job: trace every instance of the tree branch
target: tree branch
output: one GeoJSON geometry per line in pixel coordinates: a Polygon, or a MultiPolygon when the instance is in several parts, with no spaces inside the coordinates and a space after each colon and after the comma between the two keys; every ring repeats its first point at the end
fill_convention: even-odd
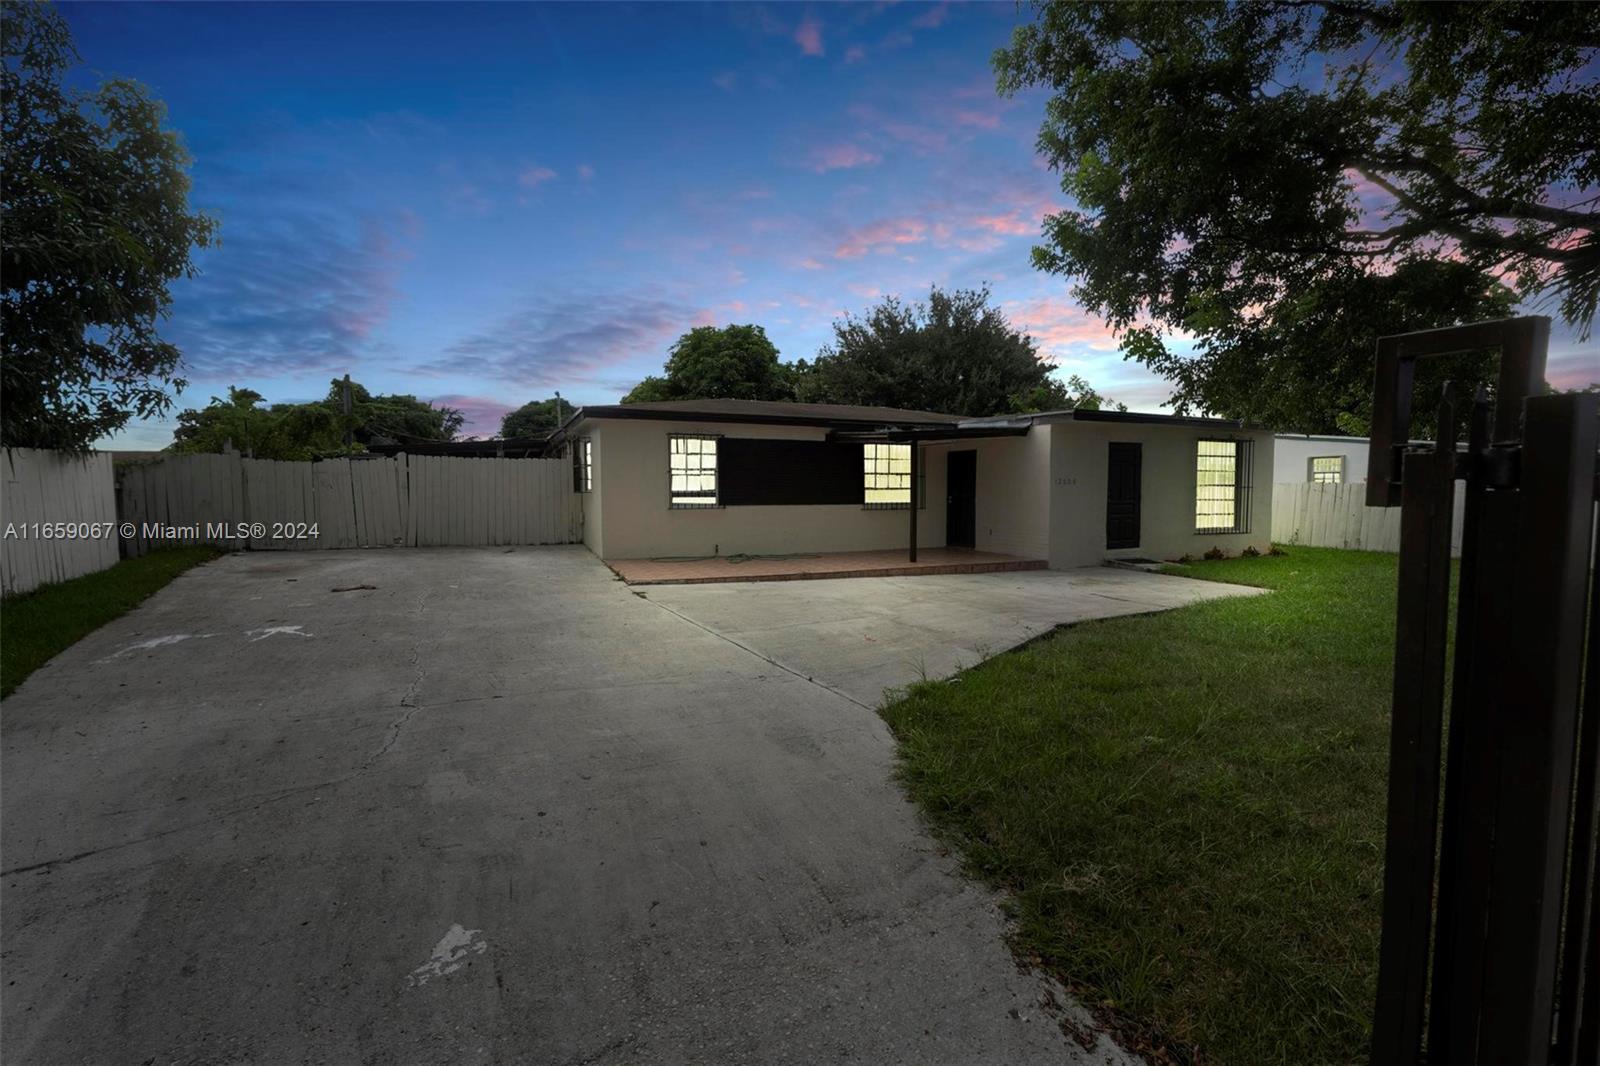
{"type": "MultiPolygon", "coordinates": [[[[1468,206],[1446,213],[1430,211],[1406,190],[1393,182],[1364,161],[1354,167],[1359,173],[1394,197],[1401,207],[1412,213],[1414,221],[1394,228],[1401,230],[1412,227],[1417,235],[1436,231],[1457,238],[1466,247],[1476,250],[1500,251],[1528,256],[1554,263],[1566,264],[1582,260],[1584,256],[1573,250],[1556,248],[1544,241],[1530,239],[1521,235],[1472,227],[1457,220],[1461,215],[1476,213],[1470,209],[1472,200],[1483,201],[1487,199],[1463,189],[1469,200],[1468,206]]],[[[1576,226],[1569,222],[1558,222],[1545,236],[1550,237],[1569,228],[1595,229],[1594,216],[1582,216],[1586,222],[1576,226]]],[[[1536,217],[1496,215],[1492,212],[1484,211],[1494,217],[1536,217]]]]}

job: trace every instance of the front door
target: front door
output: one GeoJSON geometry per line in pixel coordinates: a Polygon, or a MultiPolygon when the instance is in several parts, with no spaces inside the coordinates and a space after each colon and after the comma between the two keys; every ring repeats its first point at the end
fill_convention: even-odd
{"type": "Polygon", "coordinates": [[[976,478],[976,450],[964,450],[947,452],[947,484],[946,545],[951,547],[975,548],[976,478]]]}
{"type": "Polygon", "coordinates": [[[1138,443],[1122,443],[1112,442],[1109,446],[1108,489],[1106,512],[1106,549],[1138,548],[1140,542],[1140,512],[1142,469],[1142,445],[1138,443]]]}

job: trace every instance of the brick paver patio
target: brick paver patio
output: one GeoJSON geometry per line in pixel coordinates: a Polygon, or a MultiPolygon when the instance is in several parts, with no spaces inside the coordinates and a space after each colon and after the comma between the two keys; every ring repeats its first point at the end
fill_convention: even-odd
{"type": "Polygon", "coordinates": [[[1044,569],[1047,561],[964,549],[932,548],[919,550],[917,563],[909,562],[906,550],[808,554],[789,556],[734,556],[688,559],[643,559],[607,560],[607,565],[629,584],[691,584],[721,582],[802,580],[809,579],[959,574],[1044,569]]]}

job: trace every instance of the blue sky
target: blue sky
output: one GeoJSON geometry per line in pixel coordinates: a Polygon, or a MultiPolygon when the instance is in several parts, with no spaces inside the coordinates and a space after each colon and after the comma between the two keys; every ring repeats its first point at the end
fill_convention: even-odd
{"type": "MultiPolygon", "coordinates": [[[[812,357],[842,313],[863,311],[882,296],[988,283],[1008,315],[1062,365],[1135,409],[1158,410],[1167,387],[1118,355],[1108,329],[1072,303],[1066,281],[1034,272],[1028,260],[1041,215],[1066,201],[1033,149],[1044,96],[997,97],[988,58],[1027,12],[1010,3],[866,5],[62,4],[88,69],[149,84],[195,156],[191,203],[221,219],[221,246],[199,253],[200,278],[177,283],[166,335],[185,351],[190,382],[181,405],[196,407],[231,384],[252,386],[272,400],[312,399],[346,371],[373,390],[406,392],[464,409],[470,433],[493,433],[503,410],[557,391],[576,403],[611,402],[662,363],[673,339],[696,324],[761,323],[787,360],[812,357]]],[[[170,422],[135,425],[114,440],[117,447],[158,447],[170,442],[170,422]]]]}

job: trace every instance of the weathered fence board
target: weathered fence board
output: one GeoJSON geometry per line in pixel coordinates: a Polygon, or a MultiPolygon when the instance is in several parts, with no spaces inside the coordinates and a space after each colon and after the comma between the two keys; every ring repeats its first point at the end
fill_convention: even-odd
{"type": "Polygon", "coordinates": [[[117,562],[116,505],[111,455],[97,452],[81,455],[34,449],[5,449],[0,479],[0,526],[7,534],[0,543],[0,586],[6,594],[26,592],[43,584],[61,581],[107,568],[117,562]],[[44,535],[44,524],[52,526],[49,536],[44,535]],[[56,536],[56,532],[70,532],[71,536],[56,536]]]}
{"type": "MultiPolygon", "coordinates": [[[[1399,510],[1365,506],[1365,485],[1360,483],[1332,484],[1297,482],[1275,484],[1273,489],[1272,540],[1279,543],[1373,551],[1396,552],[1399,547],[1399,510]]],[[[1460,555],[1464,495],[1458,491],[1454,502],[1451,547],[1452,555],[1460,555]]]]}
{"type": "Polygon", "coordinates": [[[571,488],[568,464],[561,460],[414,456],[298,462],[246,459],[231,453],[223,455],[183,455],[131,466],[122,473],[118,496],[122,519],[136,524],[135,536],[125,539],[126,554],[138,555],[164,543],[214,543],[224,547],[264,550],[298,550],[402,546],[458,546],[574,543],[582,540],[582,504],[571,488]],[[301,524],[318,528],[316,537],[293,536],[301,524]],[[239,538],[240,530],[260,534],[239,538]]]}

